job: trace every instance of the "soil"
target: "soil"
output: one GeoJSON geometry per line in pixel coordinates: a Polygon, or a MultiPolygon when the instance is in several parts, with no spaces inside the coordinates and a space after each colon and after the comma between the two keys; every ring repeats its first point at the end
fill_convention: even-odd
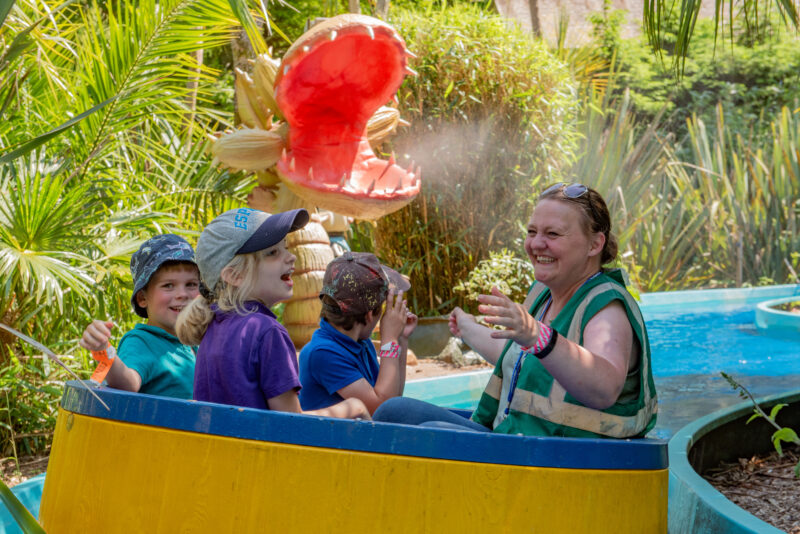
{"type": "Polygon", "coordinates": [[[774,306],[774,307],[779,310],[792,313],[800,314],[800,301],[794,301],[790,302],[784,303],[774,306]]]}
{"type": "Polygon", "coordinates": [[[49,454],[49,450],[36,455],[19,457],[19,464],[12,458],[3,459],[0,463],[0,469],[2,469],[2,480],[7,486],[12,487],[46,471],[49,454]]]}
{"type": "MultiPolygon", "coordinates": [[[[2,479],[5,484],[12,487],[28,479],[46,471],[49,451],[33,456],[23,456],[19,458],[19,464],[12,458],[7,458],[0,461],[0,469],[2,469],[2,479]]],[[[406,376],[408,380],[432,377],[491,368],[489,364],[456,367],[455,365],[434,359],[419,359],[416,365],[407,366],[406,376]]]]}
{"type": "Polygon", "coordinates": [[[800,478],[795,477],[794,470],[800,456],[800,447],[785,448],[782,458],[776,452],[750,458],[740,458],[737,462],[723,463],[705,474],[704,478],[733,503],[766,522],[790,534],[800,534],[800,509],[797,505],[800,500],[800,478]]]}

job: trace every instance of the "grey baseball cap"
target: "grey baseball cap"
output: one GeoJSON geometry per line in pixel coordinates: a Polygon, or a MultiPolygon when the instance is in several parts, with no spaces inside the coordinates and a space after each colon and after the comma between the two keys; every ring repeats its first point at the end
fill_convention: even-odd
{"type": "Polygon", "coordinates": [[[208,224],[199,237],[196,248],[196,258],[203,284],[212,292],[219,281],[222,269],[238,254],[244,254],[263,250],[277,244],[289,233],[305,226],[309,220],[309,213],[304,209],[298,209],[272,214],[248,208],[236,208],[225,212],[217,217],[208,224]]]}

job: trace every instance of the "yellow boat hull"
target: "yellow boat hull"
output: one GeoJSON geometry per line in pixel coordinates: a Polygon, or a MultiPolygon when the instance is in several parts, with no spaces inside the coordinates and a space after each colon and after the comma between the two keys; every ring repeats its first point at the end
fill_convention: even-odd
{"type": "MultiPolygon", "coordinates": [[[[470,451],[492,446],[492,439],[502,437],[498,447],[534,439],[460,432],[282,414],[121,393],[103,388],[97,390],[112,407],[112,414],[104,416],[105,409],[71,385],[60,410],[40,510],[40,521],[48,533],[87,532],[363,532],[398,533],[433,532],[648,533],[667,532],[668,467],[648,460],[648,468],[565,468],[563,459],[551,461],[554,465],[522,465],[464,460],[470,451]],[[233,435],[250,432],[280,435],[279,441],[221,435],[218,429],[237,417],[249,417],[233,435]],[[137,409],[149,423],[158,418],[158,409],[180,403],[178,412],[167,412],[157,424],[144,424],[126,416],[137,409]],[[430,451],[431,442],[455,454],[463,441],[463,449],[452,457],[433,451],[438,457],[415,456],[414,447],[430,451]],[[361,445],[339,449],[325,442],[359,440],[361,445]],[[308,434],[327,447],[310,445],[302,431],[309,424],[308,434]],[[409,444],[397,445],[409,434],[409,444]],[[111,403],[121,397],[123,407],[111,403]]],[[[636,440],[619,443],[659,448],[667,444],[636,440]]]]}

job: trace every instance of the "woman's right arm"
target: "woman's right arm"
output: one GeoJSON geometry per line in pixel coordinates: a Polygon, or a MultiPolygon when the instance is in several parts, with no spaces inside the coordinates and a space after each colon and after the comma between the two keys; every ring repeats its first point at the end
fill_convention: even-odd
{"type": "Polygon", "coordinates": [[[469,346],[479,354],[491,364],[496,364],[501,355],[506,342],[504,339],[496,339],[491,336],[492,329],[478,323],[473,315],[467,313],[457,306],[450,314],[449,323],[450,330],[453,335],[460,338],[469,346]]]}

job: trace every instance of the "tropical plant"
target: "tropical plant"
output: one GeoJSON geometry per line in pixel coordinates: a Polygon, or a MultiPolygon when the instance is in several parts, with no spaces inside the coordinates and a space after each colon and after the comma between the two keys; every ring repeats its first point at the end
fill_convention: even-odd
{"type": "MultiPolygon", "coordinates": [[[[800,18],[798,14],[800,3],[796,0],[743,0],[739,2],[732,0],[715,0],[714,19],[714,42],[720,34],[727,34],[732,43],[738,37],[741,41],[750,43],[761,42],[783,27],[796,30],[800,28],[800,18]]],[[[674,52],[672,65],[674,70],[678,75],[682,74],[694,35],[702,2],[701,0],[682,0],[675,2],[664,0],[646,0],[643,5],[643,21],[645,32],[654,51],[660,53],[663,48],[663,35],[672,18],[677,18],[677,29],[675,33],[674,52]]]]}
{"type": "Polygon", "coordinates": [[[752,141],[739,134],[733,134],[725,128],[722,109],[718,106],[716,134],[709,134],[702,120],[696,119],[689,122],[690,142],[693,158],[686,163],[692,171],[694,186],[701,203],[712,209],[703,238],[702,248],[708,255],[708,263],[714,270],[714,276],[740,285],[744,283],[757,284],[762,280],[784,281],[792,274],[791,255],[800,248],[800,155],[797,149],[800,139],[800,114],[785,108],[771,126],[772,136],[763,142],[752,141]]]}
{"type": "MultiPolygon", "coordinates": [[[[75,352],[75,340],[91,317],[112,317],[120,333],[133,324],[129,301],[128,257],[141,241],[157,232],[193,233],[218,212],[243,201],[247,178],[213,167],[204,132],[228,126],[229,117],[206,105],[208,92],[218,74],[196,60],[195,50],[226,44],[240,24],[230,8],[246,9],[241,0],[159,0],[100,2],[63,2],[54,6],[40,1],[20,0],[10,9],[0,32],[2,50],[0,144],[0,276],[0,320],[58,350],[75,369],[85,374],[91,364],[87,355],[75,352]],[[74,121],[86,110],[94,111],[74,121]],[[38,148],[29,142],[39,139],[38,148]]],[[[43,358],[4,333],[0,335],[0,390],[2,450],[6,453],[16,451],[15,436],[20,435],[23,449],[34,450],[43,446],[42,432],[51,427],[64,373],[50,367],[43,358]]]]}

